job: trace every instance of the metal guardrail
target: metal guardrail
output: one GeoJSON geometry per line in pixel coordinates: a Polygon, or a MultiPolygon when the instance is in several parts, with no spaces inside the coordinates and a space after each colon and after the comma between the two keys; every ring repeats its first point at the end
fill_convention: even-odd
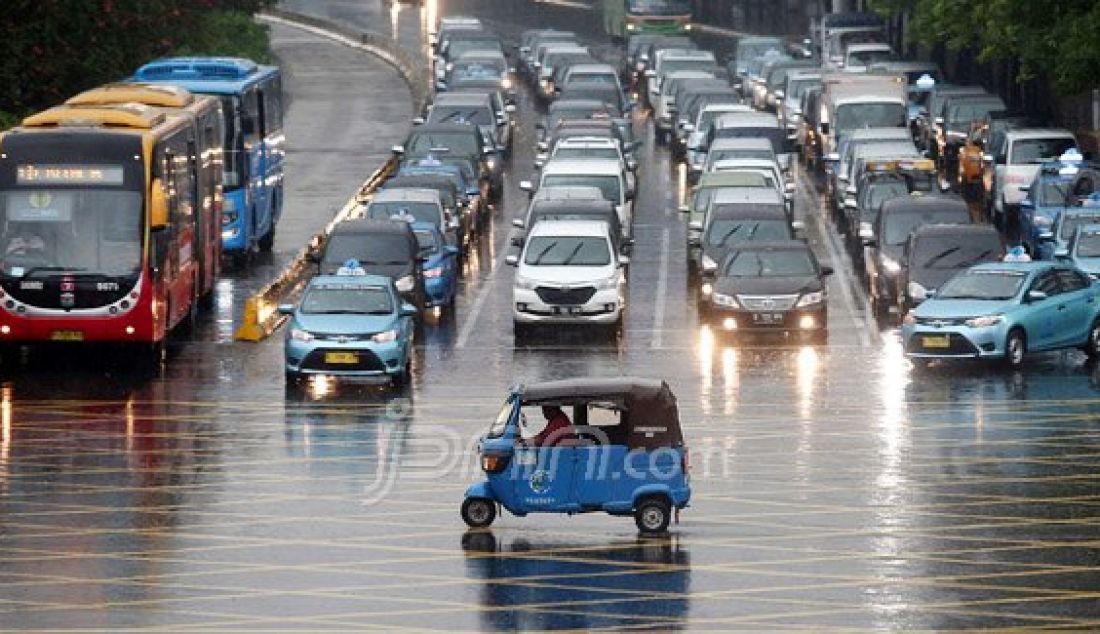
{"type": "MultiPolygon", "coordinates": [[[[235,339],[245,341],[260,341],[271,335],[285,320],[277,311],[280,301],[299,292],[311,276],[315,267],[310,261],[310,254],[320,249],[336,225],[346,219],[357,208],[360,201],[370,196],[397,168],[397,157],[392,157],[365,181],[356,193],[336,214],[332,220],[301,249],[276,278],[246,300],[241,323],[235,333],[235,339]]],[[[259,15],[262,20],[284,24],[344,39],[376,55],[396,68],[409,86],[413,98],[414,112],[422,112],[432,94],[427,83],[428,73],[426,67],[418,62],[413,55],[394,40],[374,33],[357,31],[324,20],[279,9],[270,9],[259,15]]]]}

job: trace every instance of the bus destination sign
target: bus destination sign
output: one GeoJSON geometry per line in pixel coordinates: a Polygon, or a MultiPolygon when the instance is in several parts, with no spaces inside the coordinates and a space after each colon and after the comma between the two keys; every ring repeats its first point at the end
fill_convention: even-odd
{"type": "Polygon", "coordinates": [[[121,165],[75,164],[43,164],[39,165],[25,164],[17,166],[16,181],[18,185],[88,185],[121,186],[124,181],[124,171],[121,165]]]}

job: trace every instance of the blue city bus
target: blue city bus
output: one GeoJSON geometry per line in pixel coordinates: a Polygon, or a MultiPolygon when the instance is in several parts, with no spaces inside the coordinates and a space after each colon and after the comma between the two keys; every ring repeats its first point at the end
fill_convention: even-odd
{"type": "Polygon", "coordinates": [[[259,65],[247,59],[207,57],[175,57],[156,60],[139,68],[130,80],[178,85],[194,93],[216,96],[221,101],[225,117],[224,203],[222,213],[222,251],[241,262],[246,262],[255,250],[270,251],[273,245],[276,226],[282,212],[285,153],[285,138],[283,127],[282,75],[279,67],[259,65]]]}

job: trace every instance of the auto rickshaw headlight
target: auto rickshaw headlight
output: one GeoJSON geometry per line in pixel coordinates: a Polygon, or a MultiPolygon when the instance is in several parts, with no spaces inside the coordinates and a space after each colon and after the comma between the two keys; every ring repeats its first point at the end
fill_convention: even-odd
{"type": "Polygon", "coordinates": [[[508,464],[509,458],[507,455],[493,454],[483,455],[481,459],[481,465],[483,470],[488,473],[498,473],[504,470],[508,464]]]}

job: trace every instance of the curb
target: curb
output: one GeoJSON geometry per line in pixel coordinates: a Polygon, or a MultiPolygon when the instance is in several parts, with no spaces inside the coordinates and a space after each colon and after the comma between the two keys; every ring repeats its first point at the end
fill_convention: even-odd
{"type": "MultiPolygon", "coordinates": [[[[284,322],[285,317],[279,314],[277,308],[281,300],[300,291],[313,272],[314,267],[309,261],[309,254],[320,248],[336,225],[347,218],[363,198],[368,196],[396,170],[397,158],[392,156],[367,179],[320,233],[314,235],[286,266],[276,278],[246,300],[241,323],[235,332],[235,340],[258,342],[270,336],[284,322]]],[[[262,21],[286,25],[321,35],[377,56],[396,69],[408,85],[412,94],[414,112],[421,112],[429,101],[431,94],[425,80],[429,74],[425,66],[417,62],[414,56],[394,40],[374,33],[357,31],[319,19],[279,9],[269,9],[256,16],[262,21]]]]}

